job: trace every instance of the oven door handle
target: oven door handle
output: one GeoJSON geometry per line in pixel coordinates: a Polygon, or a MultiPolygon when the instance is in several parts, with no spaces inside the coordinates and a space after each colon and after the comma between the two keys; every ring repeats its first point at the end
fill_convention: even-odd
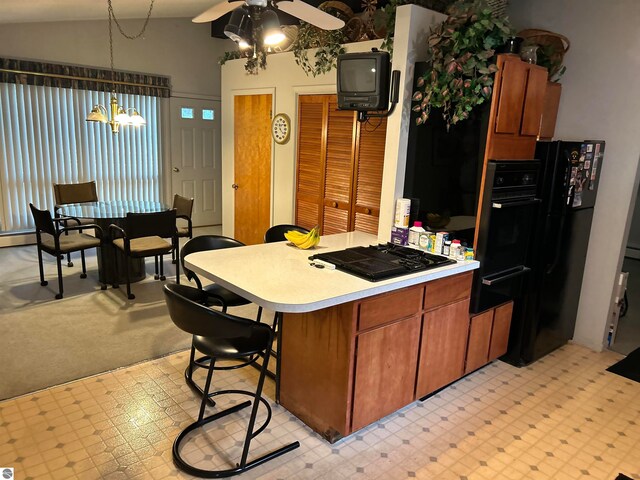
{"type": "Polygon", "coordinates": [[[521,275],[528,273],[531,269],[525,266],[521,265],[516,267],[515,267],[504,270],[484,277],[482,277],[482,284],[490,286],[521,275]]]}
{"type": "Polygon", "coordinates": [[[515,201],[509,202],[509,201],[501,203],[499,202],[492,202],[492,208],[499,209],[514,207],[526,206],[531,205],[537,204],[541,202],[542,199],[534,198],[526,200],[519,201],[515,201]]]}

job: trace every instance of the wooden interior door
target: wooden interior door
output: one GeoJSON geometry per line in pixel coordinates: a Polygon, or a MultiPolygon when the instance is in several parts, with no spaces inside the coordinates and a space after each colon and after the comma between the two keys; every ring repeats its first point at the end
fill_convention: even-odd
{"type": "Polygon", "coordinates": [[[304,95],[299,97],[298,110],[298,136],[297,173],[295,224],[310,229],[317,225],[322,226],[322,210],[325,174],[326,141],[328,102],[329,95],[304,95]]]}
{"type": "Polygon", "coordinates": [[[255,244],[263,242],[265,232],[270,226],[271,180],[271,150],[272,140],[270,131],[272,100],[272,94],[240,95],[234,97],[234,182],[233,186],[235,193],[234,226],[234,238],[246,244],[255,244]]]}
{"type": "Polygon", "coordinates": [[[323,217],[323,234],[343,233],[352,230],[350,221],[352,216],[352,199],[354,172],[354,156],[356,141],[356,113],[352,111],[338,110],[337,105],[337,96],[330,96],[328,107],[327,140],[326,154],[323,217]]]}
{"type": "Polygon", "coordinates": [[[359,132],[356,153],[357,164],[354,191],[354,211],[352,216],[353,222],[349,229],[370,233],[377,236],[378,230],[385,147],[387,122],[386,118],[374,119],[366,123],[358,122],[358,128],[359,132]]]}

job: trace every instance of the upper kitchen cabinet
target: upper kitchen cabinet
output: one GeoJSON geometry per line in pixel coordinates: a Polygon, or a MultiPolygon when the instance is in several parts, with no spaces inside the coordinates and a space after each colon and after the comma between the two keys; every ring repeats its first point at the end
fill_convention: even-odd
{"type": "Polygon", "coordinates": [[[499,55],[497,60],[498,70],[495,76],[494,91],[491,107],[485,159],[530,159],[534,156],[536,140],[540,131],[545,103],[545,96],[547,85],[547,70],[539,66],[523,62],[517,55],[499,55]]]}
{"type": "Polygon", "coordinates": [[[555,129],[561,94],[562,88],[561,84],[552,82],[547,82],[547,87],[545,93],[543,112],[540,127],[540,131],[538,136],[539,140],[551,140],[555,134],[555,129]]]}
{"type": "Polygon", "coordinates": [[[304,95],[299,97],[298,108],[298,135],[295,223],[308,229],[319,224],[323,235],[357,230],[377,234],[386,133],[386,119],[374,119],[367,123],[357,122],[356,112],[338,110],[336,95],[304,95]]]}

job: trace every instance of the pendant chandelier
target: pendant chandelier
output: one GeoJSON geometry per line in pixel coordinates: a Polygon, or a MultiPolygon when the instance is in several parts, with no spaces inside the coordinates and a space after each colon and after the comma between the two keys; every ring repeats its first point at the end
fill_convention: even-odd
{"type": "Polygon", "coordinates": [[[107,0],[108,6],[108,13],[110,61],[112,87],[110,103],[108,110],[104,105],[100,104],[95,105],[87,116],[86,121],[93,122],[97,122],[109,124],[113,133],[117,134],[121,125],[141,126],[146,125],[146,121],[135,108],[128,108],[119,104],[117,98],[115,91],[115,74],[113,54],[113,45],[112,24],[115,22],[121,34],[126,38],[132,40],[136,39],[143,35],[146,30],[151,14],[155,0],[151,0],[150,5],[145,22],[140,32],[135,35],[129,35],[125,33],[118,21],[115,17],[112,5],[111,0],[107,0]]]}

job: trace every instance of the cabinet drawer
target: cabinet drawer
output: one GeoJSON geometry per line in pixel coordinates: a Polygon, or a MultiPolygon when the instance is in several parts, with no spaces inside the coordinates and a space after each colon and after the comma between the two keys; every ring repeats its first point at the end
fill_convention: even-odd
{"type": "Polygon", "coordinates": [[[427,283],[424,302],[424,309],[429,310],[444,305],[465,299],[470,296],[472,277],[472,271],[444,278],[427,283]]]}
{"type": "Polygon", "coordinates": [[[360,331],[413,315],[421,310],[423,290],[423,286],[417,286],[404,289],[399,291],[377,296],[361,303],[358,321],[358,330],[360,331]]]}

